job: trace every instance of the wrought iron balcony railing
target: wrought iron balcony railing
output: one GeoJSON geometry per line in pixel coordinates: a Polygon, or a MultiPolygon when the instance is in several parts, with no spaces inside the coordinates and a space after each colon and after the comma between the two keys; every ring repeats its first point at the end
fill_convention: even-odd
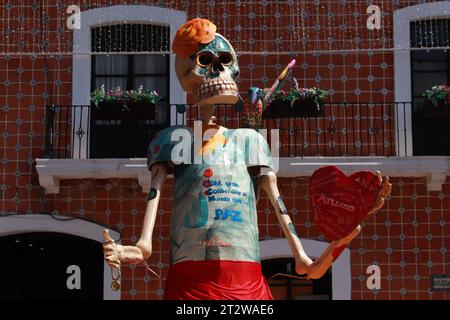
{"type": "MultiPolygon", "coordinates": [[[[323,108],[323,116],[306,118],[263,119],[261,129],[278,129],[280,142],[279,157],[295,157],[318,156],[329,157],[352,156],[383,156],[414,155],[431,155],[450,155],[450,127],[445,117],[424,117],[421,104],[392,102],[394,103],[324,103],[323,108]]],[[[108,116],[108,111],[101,117],[93,106],[50,106],[46,108],[46,141],[45,158],[126,158],[145,157],[148,144],[158,131],[173,124],[190,126],[199,116],[198,106],[161,104],[156,106],[156,111],[147,115],[131,115],[124,110],[121,115],[108,116]],[[185,113],[179,113],[180,109],[186,109],[185,113]]],[[[216,117],[219,124],[230,129],[240,128],[242,124],[241,115],[231,106],[219,106],[216,111],[216,117]]]]}

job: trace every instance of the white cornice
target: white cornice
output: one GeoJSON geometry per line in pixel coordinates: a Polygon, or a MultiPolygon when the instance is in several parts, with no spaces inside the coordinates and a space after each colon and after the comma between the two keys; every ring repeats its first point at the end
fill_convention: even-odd
{"type": "Polygon", "coordinates": [[[418,156],[416,157],[354,157],[350,158],[338,157],[314,158],[282,158],[280,161],[280,167],[279,176],[287,177],[306,176],[310,176],[314,171],[323,166],[333,165],[338,167],[347,174],[362,170],[380,171],[384,175],[392,177],[427,177],[427,187],[429,191],[441,191],[447,175],[450,175],[450,157],[442,156],[418,156]]]}
{"type": "MultiPolygon", "coordinates": [[[[311,176],[315,170],[323,166],[335,165],[348,174],[352,172],[363,170],[379,171],[391,177],[426,177],[428,191],[440,191],[447,175],[450,175],[450,157],[431,157],[329,157],[323,158],[319,157],[309,158],[280,158],[278,177],[290,177],[311,176]]],[[[149,192],[151,182],[150,175],[147,169],[147,161],[143,157],[133,159],[36,159],[36,167],[39,177],[40,184],[44,187],[47,193],[59,193],[59,184],[62,179],[106,179],[117,178],[124,179],[129,178],[138,180],[143,192],[149,192]]]]}

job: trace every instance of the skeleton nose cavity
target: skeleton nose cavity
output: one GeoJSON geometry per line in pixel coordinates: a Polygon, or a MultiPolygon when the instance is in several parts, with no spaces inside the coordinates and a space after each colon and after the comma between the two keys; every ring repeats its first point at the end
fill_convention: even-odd
{"type": "Polygon", "coordinates": [[[223,66],[220,62],[219,60],[215,60],[213,63],[212,70],[215,72],[219,72],[224,71],[224,67],[223,66]]]}

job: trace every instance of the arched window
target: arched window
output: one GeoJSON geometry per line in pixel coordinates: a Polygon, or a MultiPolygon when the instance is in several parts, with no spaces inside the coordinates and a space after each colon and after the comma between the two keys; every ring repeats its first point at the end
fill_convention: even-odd
{"type": "MultiPolygon", "coordinates": [[[[126,123],[121,119],[102,119],[96,116],[92,118],[85,108],[75,107],[90,105],[90,94],[95,87],[105,82],[105,85],[120,83],[128,89],[140,84],[145,85],[150,89],[154,85],[169,103],[185,103],[186,95],[178,82],[175,72],[175,56],[170,54],[170,41],[174,38],[176,31],[186,20],[186,13],[182,11],[147,5],[114,5],[82,11],[80,15],[80,29],[73,29],[73,48],[72,103],[74,107],[71,114],[63,115],[72,121],[72,158],[78,159],[99,158],[114,158],[114,153],[126,152],[128,157],[135,157],[130,150],[135,145],[146,144],[139,139],[149,140],[152,133],[146,135],[137,133],[134,139],[130,139],[129,130],[125,137],[128,143],[124,146],[120,141],[125,138],[114,129],[121,126],[125,132],[126,123]],[[110,139],[106,126],[112,127],[109,133],[120,139],[111,139],[114,143],[109,145],[108,156],[105,152],[106,139],[110,139]],[[92,135],[97,135],[103,144],[98,143],[92,135]],[[94,120],[97,127],[97,132],[91,128],[94,120]],[[125,151],[117,150],[121,144],[125,151]],[[160,57],[148,58],[155,55],[160,57]]],[[[157,131],[159,125],[175,124],[177,117],[175,107],[165,113],[156,111],[154,115],[139,116],[141,122],[134,126],[128,122],[129,127],[136,131],[138,125],[145,131],[151,125],[153,131],[157,131]]],[[[146,148],[135,147],[135,150],[145,156],[146,148]]],[[[115,158],[124,158],[124,154],[117,154],[115,158]]]]}
{"type": "MultiPolygon", "coordinates": [[[[445,59],[439,51],[449,47],[449,33],[448,24],[450,5],[449,1],[438,1],[434,2],[423,3],[395,10],[393,14],[394,68],[395,102],[417,102],[417,97],[425,87],[436,81],[444,81],[445,75],[436,75],[436,63],[441,64],[441,68],[449,68],[442,64],[445,59]],[[419,75],[420,68],[427,74],[419,75]],[[431,70],[434,75],[429,74],[431,70]]],[[[415,112],[419,106],[405,108],[397,110],[396,119],[397,132],[405,131],[405,135],[398,136],[397,141],[399,156],[407,156],[431,154],[435,155],[442,154],[442,147],[432,147],[442,140],[439,134],[431,134],[425,129],[420,129],[421,125],[417,121],[415,112]],[[433,135],[433,139],[428,138],[433,135]]]]}
{"type": "Polygon", "coordinates": [[[91,91],[102,88],[107,92],[123,92],[133,90],[155,91],[162,99],[158,104],[152,105],[145,103],[135,103],[131,102],[127,105],[112,103],[102,103],[96,106],[91,106],[90,158],[130,158],[145,157],[148,145],[156,132],[169,125],[169,112],[167,104],[170,93],[169,68],[170,34],[169,26],[153,24],[115,24],[92,28],[91,52],[95,53],[91,57],[92,70],[91,83],[91,91]]]}
{"type": "Polygon", "coordinates": [[[430,104],[424,103],[424,99],[422,95],[425,91],[436,85],[450,85],[450,50],[446,49],[450,46],[450,19],[434,19],[418,20],[410,23],[411,50],[411,81],[413,108],[414,108],[412,121],[413,137],[413,145],[414,155],[420,156],[425,155],[450,155],[450,140],[446,137],[450,136],[450,128],[447,123],[450,119],[450,114],[435,112],[441,110],[436,110],[430,104]],[[434,139],[429,139],[431,135],[434,139]]]}

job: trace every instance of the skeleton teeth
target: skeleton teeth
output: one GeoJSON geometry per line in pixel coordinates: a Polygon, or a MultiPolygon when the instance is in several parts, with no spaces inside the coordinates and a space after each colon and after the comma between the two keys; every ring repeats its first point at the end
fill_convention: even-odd
{"type": "Polygon", "coordinates": [[[226,81],[219,79],[215,79],[203,84],[198,88],[196,92],[199,99],[206,99],[214,95],[233,94],[237,93],[237,86],[235,82],[230,80],[226,81]]]}

